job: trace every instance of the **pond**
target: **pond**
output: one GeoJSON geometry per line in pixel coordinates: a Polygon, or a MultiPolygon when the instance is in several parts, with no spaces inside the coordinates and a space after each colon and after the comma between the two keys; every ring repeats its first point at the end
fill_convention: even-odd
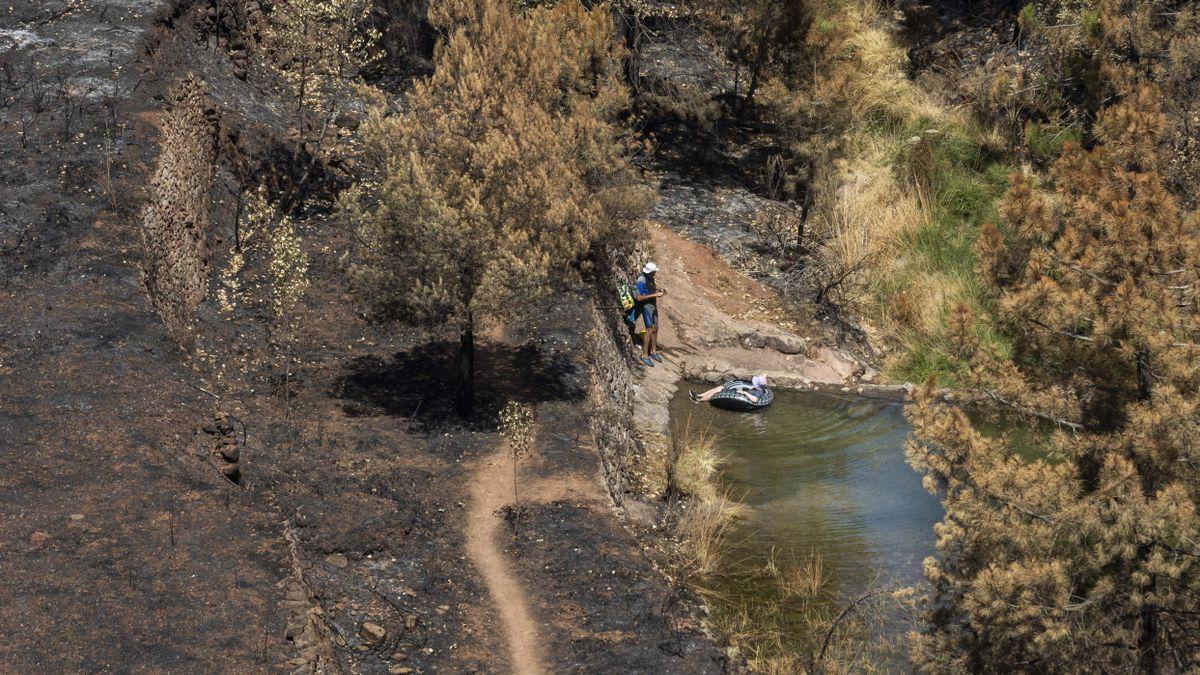
{"type": "MultiPolygon", "coordinates": [[[[934,525],[942,515],[940,502],[922,487],[921,478],[905,461],[904,447],[910,431],[901,402],[810,392],[777,391],[774,405],[759,413],[736,413],[690,402],[685,385],[671,405],[674,424],[686,424],[715,433],[722,460],[721,481],[743,508],[724,560],[726,585],[740,582],[745,588],[720,588],[721,595],[751,595],[762,592],[737,572],[765,567],[773,557],[819,554],[828,583],[825,603],[841,606],[870,587],[913,585],[922,579],[922,560],[934,552],[934,525]]],[[[897,636],[905,627],[898,615],[881,629],[897,636]]]]}
{"type": "MultiPolygon", "coordinates": [[[[813,654],[813,626],[825,625],[849,603],[871,589],[896,590],[923,582],[923,559],[936,553],[934,526],[943,516],[939,500],[924,489],[920,475],[905,461],[905,446],[912,430],[903,415],[904,401],[825,392],[776,391],[773,406],[756,413],[730,412],[690,401],[685,382],[670,405],[673,426],[706,431],[714,436],[721,463],[719,480],[737,506],[734,530],[727,538],[718,572],[707,583],[710,599],[739,615],[771,616],[781,638],[800,655],[813,654]],[[796,602],[779,602],[779,581],[763,571],[819,559],[824,587],[798,611],[796,602]],[[783,608],[773,614],[760,611],[765,607],[783,608]]],[[[900,602],[882,601],[858,629],[857,638],[873,652],[847,669],[854,670],[866,665],[889,671],[909,671],[903,637],[914,617],[900,602]]],[[[1012,418],[968,412],[977,431],[1004,440],[1011,452],[1027,461],[1060,461],[1045,453],[1052,428],[1028,425],[1012,418]]],[[[826,629],[816,628],[818,641],[826,629]]]]}

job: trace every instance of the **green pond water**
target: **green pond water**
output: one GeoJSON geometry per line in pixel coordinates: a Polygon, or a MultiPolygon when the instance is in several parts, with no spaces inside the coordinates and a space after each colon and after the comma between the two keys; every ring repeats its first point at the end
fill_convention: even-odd
{"type": "MultiPolygon", "coordinates": [[[[720,480],[742,507],[714,588],[722,596],[750,602],[772,592],[753,575],[772,559],[795,560],[819,553],[828,582],[822,594],[823,610],[835,612],[869,588],[914,586],[923,580],[922,560],[935,553],[934,525],[942,516],[941,504],[922,487],[921,476],[906,462],[904,450],[911,429],[903,414],[903,402],[829,393],[776,391],[775,404],[757,413],[732,412],[689,401],[685,384],[672,402],[672,424],[704,429],[716,435],[722,461],[720,480]]],[[[989,435],[1005,434],[1013,452],[1028,459],[1041,456],[1037,448],[1042,432],[1001,422],[976,420],[977,428],[989,435]]],[[[908,613],[897,610],[882,612],[872,630],[878,638],[898,639],[908,627],[908,613]]],[[[888,670],[907,670],[900,650],[880,663],[888,670]]]]}
{"type": "MultiPolygon", "coordinates": [[[[905,462],[904,447],[910,431],[900,402],[809,392],[777,391],[774,405],[758,413],[730,412],[690,401],[684,386],[672,404],[672,423],[704,428],[716,434],[722,460],[721,481],[744,507],[722,565],[727,576],[720,593],[747,597],[764,591],[738,573],[763,568],[772,557],[796,559],[819,553],[829,583],[823,596],[830,607],[841,606],[870,587],[913,585],[922,579],[922,559],[934,553],[934,526],[943,514],[938,500],[923,489],[920,476],[905,462]]],[[[879,629],[895,637],[906,627],[899,612],[879,629]]]]}

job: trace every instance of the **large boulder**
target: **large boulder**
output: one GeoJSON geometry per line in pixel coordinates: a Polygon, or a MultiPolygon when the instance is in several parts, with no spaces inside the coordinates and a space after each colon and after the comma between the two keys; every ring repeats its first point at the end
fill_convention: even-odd
{"type": "Polygon", "coordinates": [[[765,337],[765,346],[781,353],[791,355],[807,353],[808,348],[808,344],[806,340],[797,336],[785,334],[773,334],[765,337]]]}
{"type": "Polygon", "coordinates": [[[817,349],[816,360],[828,366],[844,380],[854,377],[863,371],[862,365],[854,358],[840,351],[825,347],[817,349]]]}

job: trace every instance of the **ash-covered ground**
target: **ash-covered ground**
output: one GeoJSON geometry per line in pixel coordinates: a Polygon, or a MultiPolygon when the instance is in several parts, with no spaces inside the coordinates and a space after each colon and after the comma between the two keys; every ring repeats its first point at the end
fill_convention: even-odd
{"type": "MultiPolygon", "coordinates": [[[[484,341],[480,355],[481,409],[471,421],[450,416],[452,349],[437,336],[385,330],[362,322],[347,292],[341,259],[351,236],[316,207],[299,214],[311,258],[312,288],[303,305],[296,370],[283,388],[275,372],[251,373],[251,385],[219,398],[206,383],[202,366],[171,341],[139,285],[138,212],[157,151],[157,125],[167,88],[185,72],[204,78],[218,114],[264,182],[287,183],[287,129],[271,86],[244,72],[205,25],[215,0],[16,1],[0,9],[0,456],[0,669],[13,672],[150,671],[505,672],[504,634],[485,588],[464,551],[464,522],[473,462],[497,449],[496,410],[509,398],[535,404],[540,418],[574,429],[586,429],[589,381],[579,348],[591,298],[578,294],[503,341],[484,341]],[[238,471],[230,481],[217,454],[236,447],[238,471]]],[[[540,624],[550,672],[702,672],[722,669],[721,655],[674,606],[674,594],[606,503],[533,505],[510,551],[540,624]]],[[[539,471],[589,474],[601,494],[599,459],[579,435],[546,434],[539,471]]],[[[212,251],[227,250],[229,196],[216,195],[212,251]]],[[[206,307],[200,325],[218,341],[238,331],[206,307]]],[[[222,169],[220,189],[234,190],[228,170],[222,169]]]]}

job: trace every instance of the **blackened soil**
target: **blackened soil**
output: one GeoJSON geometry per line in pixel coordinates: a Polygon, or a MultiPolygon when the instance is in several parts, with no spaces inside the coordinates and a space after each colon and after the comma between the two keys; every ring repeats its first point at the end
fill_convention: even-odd
{"type": "MultiPolygon", "coordinates": [[[[440,337],[385,331],[361,322],[349,297],[340,261],[350,234],[314,214],[300,223],[312,261],[291,377],[285,385],[277,359],[218,382],[210,361],[185,354],[171,342],[139,286],[137,212],[156,151],[156,122],[166,88],[186,70],[204,77],[226,128],[237,130],[257,161],[289,156],[278,111],[285,108],[265,81],[236,79],[229,59],[196,29],[208,5],[204,0],[126,0],[108,3],[15,1],[0,14],[0,264],[0,628],[0,670],[19,672],[133,671],[260,672],[294,668],[302,650],[289,626],[287,588],[298,567],[306,589],[303,614],[321,620],[337,665],[356,672],[504,672],[506,651],[491,602],[463,551],[468,464],[496,449],[495,412],[506,399],[536,402],[541,419],[561,422],[546,442],[544,471],[583,470],[599,481],[598,460],[585,439],[588,378],[580,354],[585,297],[575,294],[507,342],[482,342],[479,359],[481,413],[466,422],[448,416],[450,357],[440,337]],[[224,478],[208,427],[219,409],[235,415],[243,432],[237,485],[224,478]],[[366,621],[384,627],[383,640],[363,638],[366,621]],[[115,150],[112,186],[104,170],[107,147],[115,150]]],[[[675,625],[658,610],[665,586],[602,501],[576,511],[531,512],[529,531],[542,540],[522,545],[520,570],[555,638],[556,667],[597,671],[698,672],[717,663],[693,627],[675,625]],[[618,569],[619,592],[597,583],[592,574],[599,569],[618,569]],[[633,627],[614,639],[614,625],[633,627]]],[[[206,302],[199,336],[218,362],[240,334],[262,337],[253,317],[223,318],[206,302]]],[[[211,244],[218,267],[230,236],[229,172],[223,168],[211,244]]]]}
{"type": "Polygon", "coordinates": [[[529,586],[538,620],[552,630],[546,632],[543,648],[552,662],[554,672],[631,673],[671,671],[693,673],[723,672],[724,658],[702,635],[681,597],[663,585],[661,574],[652,567],[649,559],[630,555],[628,534],[611,528],[610,522],[595,504],[557,501],[523,507],[516,538],[506,550],[523,578],[536,581],[529,586]]]}

